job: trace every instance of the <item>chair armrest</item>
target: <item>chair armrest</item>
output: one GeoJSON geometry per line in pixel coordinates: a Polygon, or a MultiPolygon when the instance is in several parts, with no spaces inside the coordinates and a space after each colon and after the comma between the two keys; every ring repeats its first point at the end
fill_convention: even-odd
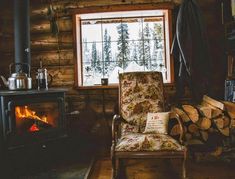
{"type": "Polygon", "coordinates": [[[122,120],[122,117],[121,116],[116,114],[117,115],[114,115],[112,122],[112,143],[115,147],[118,136],[118,127],[120,124],[122,120]]]}
{"type": "Polygon", "coordinates": [[[184,142],[185,132],[185,128],[184,128],[182,119],[180,117],[177,113],[173,111],[172,113],[171,111],[171,118],[173,118],[174,117],[177,121],[179,123],[180,129],[180,134],[179,141],[182,145],[184,142]]]}

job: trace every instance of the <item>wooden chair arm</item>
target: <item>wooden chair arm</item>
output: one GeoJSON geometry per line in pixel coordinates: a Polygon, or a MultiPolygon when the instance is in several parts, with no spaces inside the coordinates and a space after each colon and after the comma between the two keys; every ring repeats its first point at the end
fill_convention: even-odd
{"type": "Polygon", "coordinates": [[[117,115],[114,115],[112,122],[112,143],[115,147],[118,135],[118,127],[120,123],[122,120],[121,121],[122,117],[121,116],[116,114],[117,115]]]}
{"type": "Polygon", "coordinates": [[[183,125],[183,122],[179,115],[175,112],[171,112],[171,118],[173,118],[177,119],[178,124],[179,122],[180,130],[180,134],[179,141],[182,145],[184,143],[185,131],[185,129],[183,125]]]}

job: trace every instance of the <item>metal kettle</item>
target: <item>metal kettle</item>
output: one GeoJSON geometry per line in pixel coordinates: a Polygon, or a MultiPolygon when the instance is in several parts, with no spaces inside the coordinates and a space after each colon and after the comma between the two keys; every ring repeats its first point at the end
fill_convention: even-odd
{"type": "Polygon", "coordinates": [[[8,81],[2,76],[1,76],[3,83],[4,81],[5,86],[7,86],[9,90],[25,90],[32,89],[32,78],[30,76],[30,68],[29,64],[25,63],[12,63],[9,65],[10,77],[9,76],[8,81]],[[13,64],[15,66],[21,66],[21,67],[17,72],[13,73],[12,72],[12,68],[13,64]],[[23,72],[22,70],[23,66],[26,66],[28,69],[28,74],[23,72]]]}

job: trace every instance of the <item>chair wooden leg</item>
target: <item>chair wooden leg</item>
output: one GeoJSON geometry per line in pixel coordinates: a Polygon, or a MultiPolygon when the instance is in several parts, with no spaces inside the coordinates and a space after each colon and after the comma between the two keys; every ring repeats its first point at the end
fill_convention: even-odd
{"type": "Polygon", "coordinates": [[[124,164],[124,159],[119,159],[118,162],[118,178],[123,179],[127,178],[126,177],[126,172],[124,164]]]}
{"type": "Polygon", "coordinates": [[[116,179],[117,175],[116,163],[116,159],[113,155],[111,158],[112,162],[112,179],[116,179]]]}

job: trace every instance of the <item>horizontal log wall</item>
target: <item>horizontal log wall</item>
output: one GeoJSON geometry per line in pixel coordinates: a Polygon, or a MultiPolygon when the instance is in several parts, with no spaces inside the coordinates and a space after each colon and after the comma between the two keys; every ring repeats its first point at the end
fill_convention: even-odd
{"type": "MultiPolygon", "coordinates": [[[[39,66],[39,61],[42,60],[44,65],[48,68],[49,73],[53,76],[52,87],[65,87],[70,89],[67,96],[67,107],[68,111],[83,110],[88,103],[100,116],[103,109],[102,104],[103,99],[102,90],[77,90],[73,89],[75,72],[74,69],[74,58],[73,54],[74,46],[73,47],[72,19],[71,10],[78,9],[82,10],[84,8],[91,7],[104,8],[110,5],[141,4],[145,4],[152,3],[158,5],[159,0],[138,0],[134,1],[130,0],[81,0],[77,1],[59,0],[31,0],[31,42],[32,64],[33,68],[32,75],[34,75],[35,71],[39,66]],[[51,3],[56,11],[56,16],[60,32],[58,36],[53,36],[50,29],[50,23],[48,15],[48,8],[51,3]]],[[[210,53],[213,65],[213,94],[216,96],[222,97],[223,93],[223,86],[226,68],[223,45],[223,27],[220,23],[221,15],[220,3],[216,0],[210,0],[206,1],[202,0],[198,0],[204,14],[207,27],[210,53]]],[[[1,73],[7,76],[7,66],[14,58],[13,18],[13,7],[11,3],[7,3],[0,7],[0,37],[1,73]]],[[[118,89],[106,89],[105,94],[106,112],[113,114],[118,98],[118,89]]],[[[174,102],[175,88],[174,86],[166,86],[166,97],[170,103],[174,102]]],[[[168,2],[168,0],[160,0],[163,2],[168,2]]],[[[180,0],[175,1],[180,3],[180,0]]]]}

